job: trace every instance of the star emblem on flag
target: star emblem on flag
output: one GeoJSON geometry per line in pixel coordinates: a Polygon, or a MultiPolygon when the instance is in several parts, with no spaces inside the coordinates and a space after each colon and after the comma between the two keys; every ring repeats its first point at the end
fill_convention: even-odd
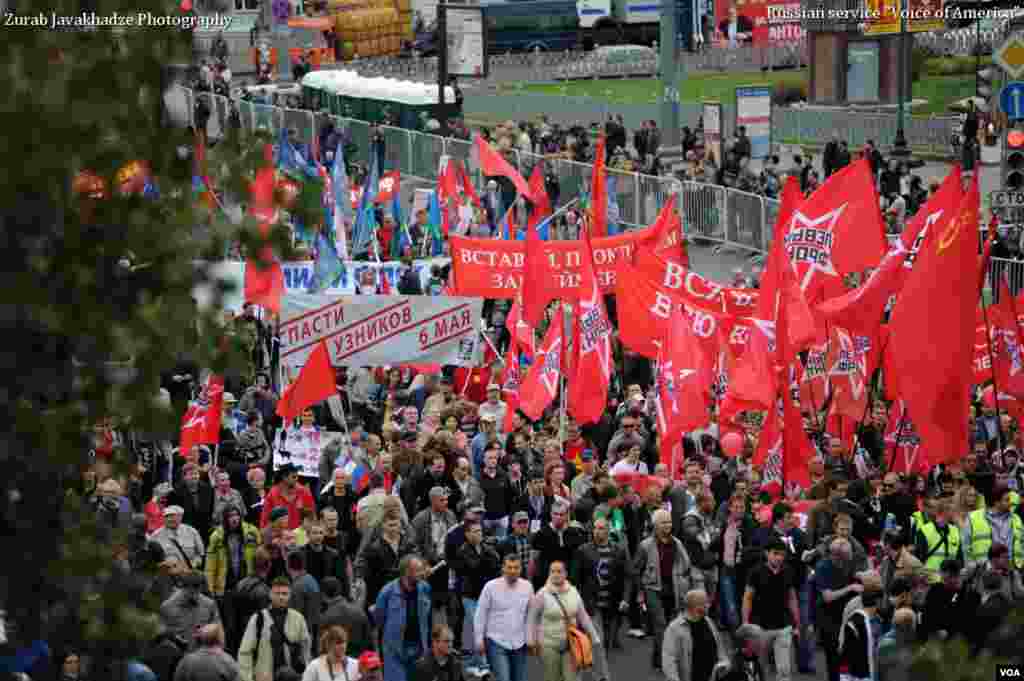
{"type": "Polygon", "coordinates": [[[794,211],[790,224],[790,228],[785,240],[787,251],[793,266],[807,265],[799,286],[806,294],[815,272],[820,272],[826,276],[839,277],[833,262],[834,229],[849,204],[844,203],[822,215],[813,218],[806,215],[799,210],[794,211]]]}
{"type": "Polygon", "coordinates": [[[841,376],[847,376],[854,399],[859,399],[864,392],[865,388],[864,374],[866,373],[865,358],[864,354],[860,352],[853,338],[844,330],[836,328],[834,334],[839,346],[828,372],[830,377],[841,376]]]}
{"type": "Polygon", "coordinates": [[[545,354],[543,370],[540,378],[548,392],[552,395],[556,394],[558,388],[561,365],[561,340],[545,354]]]}
{"type": "Polygon", "coordinates": [[[580,357],[594,352],[598,354],[600,367],[605,381],[610,377],[611,359],[611,329],[606,317],[603,313],[600,290],[596,287],[592,287],[590,299],[580,299],[580,306],[583,310],[578,322],[580,329],[580,357]]]}

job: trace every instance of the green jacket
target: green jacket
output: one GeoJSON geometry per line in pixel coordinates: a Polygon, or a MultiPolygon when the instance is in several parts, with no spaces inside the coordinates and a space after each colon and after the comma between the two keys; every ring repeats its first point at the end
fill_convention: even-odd
{"type": "MultiPolygon", "coordinates": [[[[206,568],[207,583],[211,593],[215,596],[223,596],[225,591],[229,564],[228,547],[224,540],[224,532],[223,527],[218,527],[211,536],[207,553],[206,568]]],[[[253,562],[255,551],[262,543],[262,536],[258,528],[243,521],[242,525],[244,573],[237,576],[239,580],[253,574],[253,562]]]]}

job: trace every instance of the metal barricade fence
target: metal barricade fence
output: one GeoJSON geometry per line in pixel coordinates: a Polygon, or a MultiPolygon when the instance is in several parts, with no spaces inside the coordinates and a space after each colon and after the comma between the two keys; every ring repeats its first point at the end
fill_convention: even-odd
{"type": "Polygon", "coordinates": [[[723,242],[725,238],[724,216],[726,204],[725,196],[726,188],[714,185],[692,182],[681,182],[680,205],[684,235],[723,242]]]}
{"type": "MultiPolygon", "coordinates": [[[[770,242],[778,202],[719,186],[613,170],[620,225],[626,229],[652,224],[670,195],[677,194],[686,235],[735,245],[746,250],[764,250],[770,242]]],[[[385,140],[385,164],[413,180],[436,181],[439,160],[443,154],[463,161],[472,179],[480,186],[481,178],[474,145],[466,140],[450,139],[406,129],[378,126],[378,130],[385,140]]],[[[319,132],[319,125],[323,119],[306,110],[286,110],[273,106],[241,101],[237,103],[242,129],[250,131],[263,128],[275,138],[283,126],[294,128],[300,140],[308,145],[319,132]]],[[[592,165],[559,158],[543,157],[513,150],[510,155],[515,165],[527,176],[542,158],[559,183],[559,195],[554,202],[562,203],[588,189],[592,173],[592,165]]],[[[346,142],[355,147],[350,160],[366,162],[369,157],[371,126],[367,121],[331,116],[346,142]]],[[[191,113],[196,96],[211,97],[211,119],[230,116],[230,101],[205,93],[195,94],[184,89],[191,113]]]]}
{"type": "Polygon", "coordinates": [[[746,250],[761,251],[763,242],[763,197],[742,191],[730,191],[726,196],[726,220],[725,241],[730,244],[741,247],[746,250]]]}

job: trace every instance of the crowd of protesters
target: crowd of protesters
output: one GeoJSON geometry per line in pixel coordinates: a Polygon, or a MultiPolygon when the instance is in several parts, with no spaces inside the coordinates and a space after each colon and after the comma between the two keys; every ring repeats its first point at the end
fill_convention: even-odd
{"type": "MultiPolygon", "coordinates": [[[[889,412],[880,401],[857,431],[854,448],[804,419],[819,454],[810,462],[811,488],[778,500],[762,490],[761,474],[751,463],[759,433],[751,428],[737,457],[724,454],[714,426],[684,438],[685,458],[669,466],[660,459],[649,362],[627,353],[601,422],[582,428],[553,408],[535,423],[506,405],[488,370],[421,373],[404,367],[337,369],[341,415],[324,403],[305,410],[296,423],[282,424],[274,412],[279,395],[262,369],[274,351],[270,336],[248,308],[234,323],[253,344],[252,374],[226,377],[220,445],[176,452],[166,440],[146,438],[107,419],[97,425],[82,488],[67,491],[89,501],[101,522],[135,530],[137,543],[116,549],[120,568],[140,579],[159,606],[160,635],[135,665],[140,679],[277,681],[283,679],[464,680],[525,681],[528,656],[538,656],[545,681],[574,681],[581,672],[566,638],[571,626],[587,634],[593,646],[593,679],[610,680],[609,659],[649,638],[650,666],[672,681],[786,681],[798,672],[824,678],[878,679],[886,661],[908,655],[924,640],[963,638],[974,655],[993,644],[1012,607],[1024,596],[1024,522],[1017,492],[1024,480],[1015,421],[981,406],[971,414],[974,439],[960,463],[909,476],[884,471],[892,455],[884,437],[889,412]],[[325,442],[315,476],[290,464],[276,435],[281,426],[322,433],[325,442]],[[127,477],[118,476],[110,462],[124,456],[135,464],[127,477]],[[819,646],[826,666],[815,665],[819,646]]],[[[51,640],[53,674],[65,679],[97,679],[75,641],[51,640]]],[[[163,386],[174,409],[184,411],[204,371],[185,361],[167,372],[163,386]]],[[[500,351],[509,340],[499,308],[490,336],[500,351]]]]}

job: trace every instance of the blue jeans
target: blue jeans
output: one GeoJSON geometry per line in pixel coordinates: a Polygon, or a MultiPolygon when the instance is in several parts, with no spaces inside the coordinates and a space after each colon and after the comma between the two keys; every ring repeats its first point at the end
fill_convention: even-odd
{"type": "Polygon", "coordinates": [[[471,651],[471,654],[464,664],[464,668],[470,668],[487,669],[487,661],[479,652],[475,644],[475,639],[474,620],[479,600],[462,597],[462,601],[464,613],[463,628],[463,644],[465,650],[471,651]]]}
{"type": "Polygon", "coordinates": [[[798,671],[805,673],[815,673],[815,654],[816,648],[812,634],[812,619],[811,580],[807,578],[798,593],[802,629],[797,651],[797,659],[798,671]]]}
{"type": "Polygon", "coordinates": [[[487,663],[492,671],[495,681],[527,681],[527,650],[525,646],[517,650],[508,649],[486,637],[485,643],[487,663]]]}
{"type": "Polygon", "coordinates": [[[719,610],[723,626],[730,631],[734,630],[739,626],[740,622],[736,589],[736,580],[735,575],[729,572],[728,569],[723,569],[719,581],[719,610]]]}

